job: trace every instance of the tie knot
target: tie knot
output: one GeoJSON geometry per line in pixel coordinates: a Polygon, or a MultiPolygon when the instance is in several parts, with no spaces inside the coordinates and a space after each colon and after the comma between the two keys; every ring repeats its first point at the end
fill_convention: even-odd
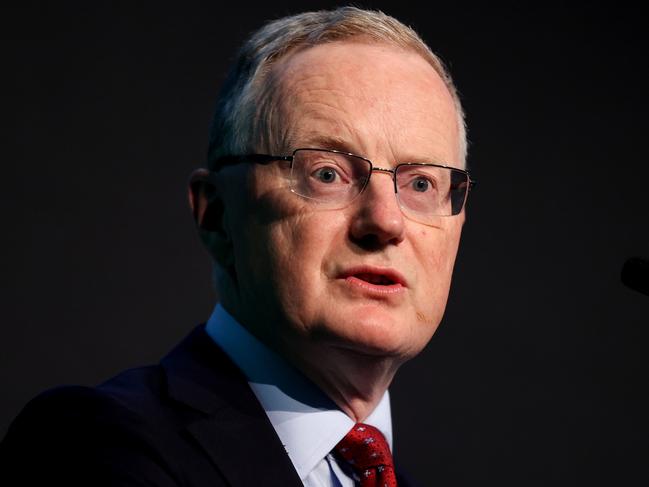
{"type": "Polygon", "coordinates": [[[383,434],[376,428],[370,425],[361,423],[357,423],[336,446],[335,450],[339,455],[357,470],[361,470],[370,468],[387,467],[393,468],[392,456],[387,442],[383,434]]]}

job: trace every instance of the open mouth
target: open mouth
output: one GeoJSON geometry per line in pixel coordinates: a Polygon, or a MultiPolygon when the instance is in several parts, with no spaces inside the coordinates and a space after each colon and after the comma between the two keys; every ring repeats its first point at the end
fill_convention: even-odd
{"type": "Polygon", "coordinates": [[[371,266],[361,266],[348,269],[339,276],[352,286],[376,293],[391,293],[403,291],[407,286],[405,279],[401,274],[394,270],[389,268],[382,268],[371,266]]]}
{"type": "Polygon", "coordinates": [[[352,276],[360,280],[368,282],[375,285],[389,285],[398,284],[395,280],[385,275],[378,274],[364,273],[359,273],[352,276]]]}

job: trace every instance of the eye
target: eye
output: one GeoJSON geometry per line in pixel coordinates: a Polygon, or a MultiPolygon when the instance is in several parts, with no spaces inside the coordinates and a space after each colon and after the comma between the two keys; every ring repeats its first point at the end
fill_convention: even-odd
{"type": "Polygon", "coordinates": [[[427,179],[423,177],[418,177],[414,179],[413,179],[411,183],[413,189],[417,192],[427,192],[431,185],[431,182],[427,179]]]}
{"type": "Polygon", "coordinates": [[[325,166],[318,169],[311,174],[321,182],[330,184],[334,182],[341,177],[335,169],[331,167],[325,166]]]}

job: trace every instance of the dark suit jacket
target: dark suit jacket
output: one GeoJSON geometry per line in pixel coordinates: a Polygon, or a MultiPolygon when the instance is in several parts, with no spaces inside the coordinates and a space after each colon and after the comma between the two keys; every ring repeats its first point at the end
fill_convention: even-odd
{"type": "MultiPolygon", "coordinates": [[[[265,486],[298,487],[302,484],[274,429],[243,375],[206,333],[202,324],[163,359],[159,365],[128,370],[96,387],[66,386],[47,391],[29,402],[12,424],[0,447],[0,483],[8,478],[17,479],[12,485],[51,485],[195,487],[253,487],[265,486]]],[[[400,478],[400,487],[410,485],[405,479],[400,478]]]]}

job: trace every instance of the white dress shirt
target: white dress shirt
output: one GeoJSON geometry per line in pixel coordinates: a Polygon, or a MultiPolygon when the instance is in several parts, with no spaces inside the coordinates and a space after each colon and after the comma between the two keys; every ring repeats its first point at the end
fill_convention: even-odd
{"type": "MultiPolygon", "coordinates": [[[[310,381],[281,357],[267,347],[236,321],[221,305],[217,304],[206,326],[207,333],[242,371],[247,378],[250,386],[266,413],[304,485],[308,487],[354,487],[354,482],[340,467],[330,452],[356,423],[340,409],[310,381]]],[[[392,433],[389,395],[386,391],[378,406],[364,422],[378,428],[384,435],[392,451],[392,433]]]]}

